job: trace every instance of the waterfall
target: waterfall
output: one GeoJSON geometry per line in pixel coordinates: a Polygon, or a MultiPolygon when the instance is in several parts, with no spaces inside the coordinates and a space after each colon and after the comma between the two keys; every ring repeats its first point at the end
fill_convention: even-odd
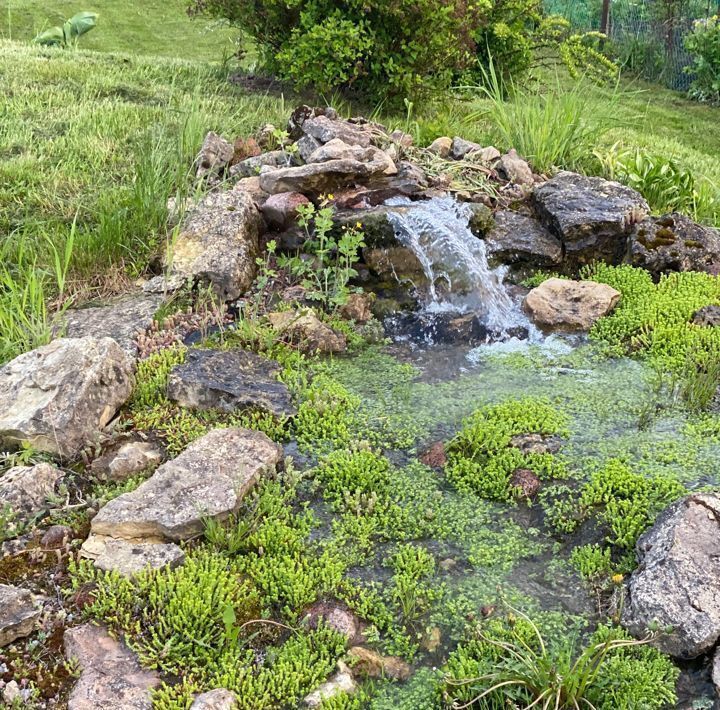
{"type": "Polygon", "coordinates": [[[389,213],[388,218],[399,242],[413,252],[421,264],[428,282],[424,310],[429,313],[445,312],[476,313],[483,325],[499,334],[507,332],[509,328],[530,327],[528,320],[507,292],[503,282],[507,267],[489,268],[485,243],[471,232],[469,225],[471,214],[468,206],[449,197],[438,197],[426,201],[412,202],[405,198],[393,198],[385,203],[390,206],[405,206],[412,205],[412,209],[389,213]]]}

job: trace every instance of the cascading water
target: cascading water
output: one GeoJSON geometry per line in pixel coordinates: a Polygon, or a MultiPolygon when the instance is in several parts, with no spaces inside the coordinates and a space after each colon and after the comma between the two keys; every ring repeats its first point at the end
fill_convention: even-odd
{"type": "Polygon", "coordinates": [[[513,301],[503,282],[507,271],[505,267],[491,269],[488,263],[485,243],[471,232],[469,225],[471,214],[468,206],[449,197],[439,197],[420,202],[412,202],[405,198],[394,198],[386,202],[388,206],[412,206],[411,209],[392,212],[388,215],[398,241],[413,252],[422,265],[428,283],[423,305],[425,313],[475,313],[482,324],[501,339],[522,330],[533,334],[534,329],[518,305],[513,301]]]}

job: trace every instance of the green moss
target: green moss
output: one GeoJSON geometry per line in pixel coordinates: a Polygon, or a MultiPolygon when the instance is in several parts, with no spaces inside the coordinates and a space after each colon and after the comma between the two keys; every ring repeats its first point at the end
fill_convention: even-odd
{"type": "Polygon", "coordinates": [[[611,548],[591,544],[587,544],[574,548],[570,557],[570,563],[584,579],[591,581],[604,578],[608,578],[614,574],[615,566],[611,558],[611,548]]]}
{"type": "Polygon", "coordinates": [[[547,480],[567,476],[566,469],[560,459],[550,454],[524,454],[518,449],[510,446],[512,437],[521,434],[534,433],[549,435],[566,432],[567,418],[544,400],[528,398],[519,400],[512,400],[480,409],[465,421],[462,429],[447,445],[448,463],[445,470],[448,479],[461,490],[474,492],[483,497],[495,500],[511,500],[515,494],[510,483],[512,472],[520,468],[532,469],[541,479],[547,480]]]}

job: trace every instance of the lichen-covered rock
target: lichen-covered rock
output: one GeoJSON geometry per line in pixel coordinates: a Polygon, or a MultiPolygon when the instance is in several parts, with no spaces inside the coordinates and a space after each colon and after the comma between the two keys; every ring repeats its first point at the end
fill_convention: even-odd
{"type": "Polygon", "coordinates": [[[95,567],[105,571],[115,571],[126,577],[132,577],[148,569],[160,569],[166,567],[174,568],[182,564],[185,558],[185,553],[179,546],[173,543],[158,543],[136,542],[96,535],[90,535],[81,548],[81,555],[94,561],[95,567]]]}
{"type": "Polygon", "coordinates": [[[202,178],[208,175],[213,175],[221,173],[228,166],[234,155],[234,145],[216,133],[211,131],[206,136],[196,161],[197,169],[197,177],[202,178]]]}
{"type": "Polygon", "coordinates": [[[102,480],[117,481],[124,481],[133,476],[161,463],[163,456],[163,452],[157,443],[149,441],[131,440],[125,442],[103,454],[91,464],[91,470],[94,475],[102,480]]]}
{"type": "Polygon", "coordinates": [[[635,636],[643,637],[656,627],[666,630],[652,642],[663,651],[679,659],[692,659],[711,650],[720,641],[720,575],[717,570],[720,557],[720,495],[707,493],[691,495],[675,503],[659,516],[652,528],[639,538],[636,548],[639,564],[631,576],[628,586],[629,598],[623,608],[622,624],[635,636]]]}
{"type": "Polygon", "coordinates": [[[15,467],[0,475],[0,512],[4,507],[9,507],[15,519],[25,520],[46,509],[48,498],[54,494],[58,483],[65,476],[59,468],[47,463],[42,463],[32,466],[23,466],[15,467]]]}
{"type": "Polygon", "coordinates": [[[234,710],[238,704],[236,695],[229,690],[222,688],[212,690],[196,696],[189,710],[234,710]]]}
{"type": "Polygon", "coordinates": [[[608,285],[590,281],[574,281],[565,279],[551,278],[530,291],[524,300],[524,306],[534,322],[542,328],[562,330],[589,330],[598,319],[608,314],[615,308],[621,297],[621,293],[608,285]]]}
{"type": "Polygon", "coordinates": [[[144,332],[152,325],[154,315],[164,300],[163,296],[148,294],[127,296],[105,305],[73,309],[68,310],[61,320],[59,329],[66,337],[73,338],[91,337],[98,338],[109,337],[115,340],[123,350],[133,357],[137,356],[137,346],[136,339],[139,334],[144,332]]]}
{"type": "Polygon", "coordinates": [[[246,409],[261,410],[280,416],[295,414],[290,393],[286,385],[277,379],[281,369],[277,362],[245,350],[220,350],[190,349],[187,354],[185,362],[172,368],[168,380],[167,393],[169,398],[184,407],[195,409],[213,409],[229,412],[246,409]]]}
{"type": "Polygon", "coordinates": [[[563,258],[562,243],[536,220],[519,212],[507,210],[499,210],[495,215],[495,224],[485,238],[488,257],[498,262],[515,266],[521,264],[536,268],[545,268],[555,266],[561,263],[563,258]]]}
{"type": "Polygon", "coordinates": [[[112,707],[121,710],[152,710],[151,690],[160,685],[160,678],[156,672],[142,669],[133,653],[120,641],[113,639],[104,628],[90,624],[67,629],[64,636],[65,655],[68,660],[76,659],[82,672],[68,700],[67,710],[107,710],[112,707]]]}
{"type": "Polygon", "coordinates": [[[8,585],[0,584],[0,648],[11,643],[16,639],[25,637],[32,633],[41,614],[42,610],[41,600],[35,597],[28,590],[8,585]]]}
{"type": "Polygon", "coordinates": [[[5,445],[18,445],[28,443],[38,450],[69,457],[76,456],[86,444],[94,439],[103,427],[113,418],[120,407],[130,396],[134,382],[134,361],[110,338],[61,338],[37,349],[19,356],[0,369],[0,444],[5,445]]]}
{"type": "Polygon", "coordinates": [[[210,192],[188,215],[173,247],[170,266],[174,274],[210,285],[219,298],[231,300],[239,297],[250,287],[255,277],[261,217],[250,194],[239,190],[210,192]]]}
{"type": "Polygon", "coordinates": [[[650,217],[635,226],[632,234],[630,246],[630,260],[632,264],[646,269],[656,276],[669,271],[703,271],[717,276],[720,272],[720,230],[710,227],[697,224],[687,216],[676,213],[672,213],[657,217],[650,217]]]}
{"type": "Polygon", "coordinates": [[[320,708],[324,701],[342,693],[348,694],[352,694],[358,689],[349,668],[342,661],[338,661],[338,672],[329,680],[323,684],[316,690],[305,697],[304,701],[307,707],[312,708],[320,708]]]}
{"type": "Polygon", "coordinates": [[[344,352],[347,347],[345,335],[336,332],[320,320],[311,308],[298,311],[286,311],[269,313],[267,317],[273,329],[285,339],[298,347],[302,352],[311,353],[335,353],[344,352]]]}
{"type": "Polygon", "coordinates": [[[538,215],[547,228],[563,242],[567,259],[573,267],[597,260],[618,264],[625,258],[629,237],[635,225],[646,217],[649,212],[648,204],[638,192],[621,184],[594,177],[589,177],[570,172],[562,172],[534,189],[533,200],[538,215]]]}
{"type": "Polygon", "coordinates": [[[223,519],[238,509],[244,497],[264,474],[274,471],[282,458],[282,448],[262,433],[241,428],[215,429],[190,445],[182,454],[158,468],[151,478],[133,491],[123,494],[107,503],[92,520],[91,531],[95,534],[130,540],[145,540],[149,542],[178,541],[192,538],[203,532],[203,521],[208,518],[223,519]]]}

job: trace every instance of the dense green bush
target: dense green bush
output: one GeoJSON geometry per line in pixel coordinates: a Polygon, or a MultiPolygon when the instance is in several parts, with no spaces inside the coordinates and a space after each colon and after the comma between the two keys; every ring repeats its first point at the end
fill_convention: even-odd
{"type": "Polygon", "coordinates": [[[694,23],[693,31],[685,39],[685,48],[693,54],[694,60],[692,65],[686,70],[694,76],[690,91],[690,95],[698,100],[716,103],[720,101],[720,16],[714,16],[704,20],[699,20],[694,23]]]}

